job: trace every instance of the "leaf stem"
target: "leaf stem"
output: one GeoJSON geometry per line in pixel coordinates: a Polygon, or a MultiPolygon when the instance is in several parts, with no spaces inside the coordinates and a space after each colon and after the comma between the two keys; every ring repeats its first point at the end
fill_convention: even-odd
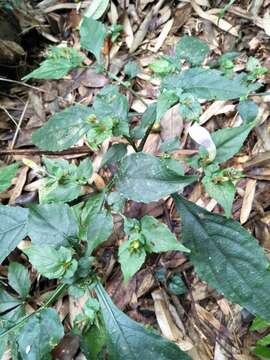
{"type": "Polygon", "coordinates": [[[36,311],[21,318],[21,320],[14,325],[13,326],[2,333],[0,335],[0,339],[4,338],[6,336],[12,332],[23,326],[26,321],[34,315],[37,314],[43,310],[51,305],[58,297],[64,290],[66,286],[66,284],[60,284],[46,302],[38,309],[36,311]]]}
{"type": "Polygon", "coordinates": [[[150,134],[153,127],[155,123],[155,121],[151,123],[147,129],[143,138],[140,143],[138,147],[138,152],[141,152],[142,151],[147,140],[149,135],[150,134]]]}

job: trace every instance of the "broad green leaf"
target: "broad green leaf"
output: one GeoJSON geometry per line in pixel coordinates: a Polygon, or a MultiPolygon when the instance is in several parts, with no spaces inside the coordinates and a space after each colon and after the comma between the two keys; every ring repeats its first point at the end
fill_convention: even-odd
{"type": "Polygon", "coordinates": [[[93,252],[96,247],[102,243],[107,240],[112,233],[113,229],[113,220],[111,214],[108,212],[102,211],[96,215],[89,224],[87,232],[87,254],[89,255],[93,252]]]}
{"type": "Polygon", "coordinates": [[[43,150],[55,151],[59,151],[67,149],[74,144],[80,140],[83,136],[92,126],[86,121],[92,113],[90,109],[85,106],[79,105],[75,105],[55,114],[39,129],[34,132],[32,138],[34,144],[39,148],[43,150]]]}
{"type": "Polygon", "coordinates": [[[251,331],[255,331],[267,328],[268,327],[270,327],[270,325],[269,321],[266,321],[260,318],[261,317],[256,317],[253,321],[251,327],[248,329],[251,331]]]}
{"type": "Polygon", "coordinates": [[[24,250],[24,252],[28,257],[30,262],[37,271],[42,275],[50,279],[55,279],[60,278],[64,276],[67,278],[72,276],[76,270],[77,266],[77,261],[71,258],[73,254],[72,250],[64,247],[57,249],[55,247],[48,245],[42,245],[42,251],[39,245],[33,245],[24,250]]]}
{"type": "Polygon", "coordinates": [[[140,72],[140,68],[138,64],[137,63],[133,61],[130,61],[125,65],[124,70],[125,75],[126,75],[131,79],[135,78],[139,73],[140,72]]]}
{"type": "Polygon", "coordinates": [[[187,93],[179,95],[180,109],[181,115],[182,115],[184,119],[191,120],[199,120],[199,118],[201,111],[201,106],[199,102],[195,96],[189,93],[187,93]]]}
{"type": "Polygon", "coordinates": [[[178,97],[174,90],[167,90],[169,91],[164,90],[160,95],[158,98],[157,103],[157,113],[156,120],[159,121],[167,111],[168,110],[175,104],[178,102],[178,97]]]}
{"type": "Polygon", "coordinates": [[[217,163],[221,163],[226,161],[233,157],[241,148],[245,140],[249,134],[252,129],[254,125],[252,122],[248,124],[233,128],[225,128],[217,131],[211,134],[212,139],[216,146],[216,156],[214,161],[217,163]]]}
{"type": "Polygon", "coordinates": [[[163,81],[162,87],[168,90],[176,90],[182,89],[183,92],[192,94],[195,97],[207,100],[223,100],[236,99],[247,96],[250,91],[249,86],[244,83],[241,76],[236,76],[235,78],[231,79],[226,78],[220,71],[212,69],[200,68],[193,68],[182,71],[180,74],[167,76],[163,81]]]}
{"type": "Polygon", "coordinates": [[[170,152],[176,150],[178,150],[180,147],[180,141],[178,137],[176,137],[169,139],[164,141],[164,142],[160,144],[159,151],[164,152],[170,152]]]}
{"type": "Polygon", "coordinates": [[[23,298],[26,298],[29,293],[31,287],[31,283],[29,275],[29,273],[26,267],[21,264],[17,262],[11,262],[8,269],[8,282],[11,287],[23,298]]]}
{"type": "Polygon", "coordinates": [[[109,2],[109,0],[95,0],[91,2],[89,6],[86,10],[84,14],[85,17],[90,18],[97,20],[104,14],[108,6],[109,2]]]}
{"type": "Polygon", "coordinates": [[[176,54],[180,59],[184,59],[192,65],[200,65],[208,54],[210,50],[208,45],[207,44],[196,37],[190,36],[184,36],[184,37],[180,39],[176,46],[176,54]]]}
{"type": "Polygon", "coordinates": [[[145,238],[148,246],[151,252],[157,252],[155,253],[170,251],[174,251],[191,252],[186,247],[179,242],[175,236],[169,229],[165,224],[159,222],[158,220],[151,216],[145,216],[140,220],[141,228],[141,232],[145,238]]]}
{"type": "Polygon", "coordinates": [[[96,288],[97,295],[99,300],[107,334],[109,358],[111,360],[139,360],[143,359],[152,360],[188,360],[191,358],[183,352],[174,344],[161,337],[146,330],[143,326],[131,319],[116,307],[100,283],[96,288]]]}
{"type": "Polygon", "coordinates": [[[270,359],[270,349],[269,347],[261,346],[256,346],[254,350],[251,352],[253,353],[259,357],[261,357],[263,359],[270,359]]]}
{"type": "Polygon", "coordinates": [[[270,334],[267,335],[260,339],[257,343],[257,345],[262,346],[266,346],[270,345],[270,334]]]}
{"type": "Polygon", "coordinates": [[[174,199],[177,209],[181,216],[181,221],[183,228],[183,243],[191,249],[190,259],[198,275],[212,287],[224,295],[229,300],[233,303],[237,303],[252,313],[266,320],[270,321],[270,309],[268,305],[270,293],[270,273],[268,270],[269,262],[257,241],[237,222],[209,212],[177,195],[174,195],[174,199]]]}
{"type": "Polygon", "coordinates": [[[74,212],[72,208],[65,204],[46,204],[42,205],[36,205],[30,208],[29,220],[28,229],[28,234],[34,244],[42,246],[46,244],[48,245],[61,246],[69,245],[69,238],[73,238],[77,237],[78,233],[78,227],[76,217],[74,212]]]}
{"type": "Polygon", "coordinates": [[[149,203],[148,202],[156,201],[174,192],[182,190],[187,185],[193,182],[197,179],[196,176],[186,176],[175,172],[170,169],[166,162],[161,159],[145,153],[135,153],[137,154],[132,154],[123,159],[117,174],[116,177],[116,188],[123,197],[136,201],[149,203]]]}
{"type": "Polygon", "coordinates": [[[19,163],[15,163],[7,166],[5,166],[0,168],[0,192],[2,192],[9,188],[11,185],[13,178],[15,177],[19,167],[19,163]]]}
{"type": "Polygon", "coordinates": [[[140,124],[133,128],[130,132],[132,138],[139,139],[143,138],[144,135],[147,129],[151,124],[155,122],[157,115],[156,110],[157,112],[157,103],[154,103],[150,104],[144,113],[141,119],[140,124]]]}
{"type": "Polygon", "coordinates": [[[64,335],[64,329],[59,318],[58,314],[56,310],[51,308],[49,309],[44,309],[37,314],[33,315],[20,330],[18,338],[19,350],[22,360],[43,360],[52,358],[50,354],[54,347],[59,343],[61,339],[64,335]]]}
{"type": "Polygon", "coordinates": [[[74,181],[66,181],[63,183],[60,181],[45,178],[39,189],[39,199],[41,204],[52,203],[61,203],[71,201],[75,199],[80,195],[81,191],[81,185],[74,181]]]}
{"type": "Polygon", "coordinates": [[[2,263],[5,258],[14,250],[18,243],[26,237],[27,233],[28,209],[24,209],[19,207],[12,207],[8,206],[0,205],[0,219],[1,217],[0,226],[0,263],[2,263]]]}
{"type": "Polygon", "coordinates": [[[84,353],[88,360],[94,360],[98,359],[98,355],[102,350],[105,346],[107,341],[106,332],[104,325],[100,319],[98,323],[99,324],[95,324],[90,327],[87,331],[82,333],[81,340],[81,344],[82,352],[84,353]]]}
{"type": "Polygon", "coordinates": [[[121,269],[124,277],[124,282],[126,282],[140,269],[144,262],[146,257],[146,252],[142,244],[139,239],[141,235],[136,233],[135,237],[130,236],[128,240],[123,242],[120,246],[118,252],[119,261],[121,265],[121,269]],[[138,239],[137,237],[138,234],[138,239]]]}
{"type": "Polygon", "coordinates": [[[257,104],[253,101],[249,100],[241,101],[237,108],[241,117],[245,124],[249,123],[255,120],[258,114],[259,109],[257,104]]]}
{"type": "Polygon", "coordinates": [[[79,66],[86,58],[84,55],[79,54],[75,48],[51,47],[48,54],[48,59],[42,62],[39,67],[21,79],[23,80],[27,80],[31,78],[42,79],[60,79],[67,75],[70,70],[79,66]]]}
{"type": "Polygon", "coordinates": [[[149,65],[149,67],[155,74],[161,77],[163,77],[169,74],[174,72],[176,68],[174,64],[173,64],[164,57],[162,57],[158,59],[153,63],[149,65]]]}
{"type": "Polygon", "coordinates": [[[0,288],[0,313],[2,313],[12,309],[20,305],[21,303],[21,301],[12,296],[1,287],[0,288]]]}
{"type": "Polygon", "coordinates": [[[202,182],[208,195],[214,199],[224,208],[225,214],[227,218],[231,217],[231,213],[234,197],[236,190],[236,189],[232,181],[229,180],[215,183],[212,178],[211,176],[205,176],[202,180],[202,182]]]}
{"type": "Polygon", "coordinates": [[[120,143],[118,144],[114,144],[112,145],[104,156],[102,160],[102,166],[108,165],[116,163],[122,159],[126,155],[127,151],[127,145],[125,144],[120,143]]]}
{"type": "Polygon", "coordinates": [[[81,24],[80,28],[81,46],[82,48],[87,50],[93,54],[96,58],[98,62],[101,62],[101,51],[103,47],[104,41],[107,31],[106,26],[99,22],[91,18],[85,17],[84,17],[81,24]]]}
{"type": "Polygon", "coordinates": [[[128,135],[128,102],[126,96],[125,96],[119,92],[117,87],[113,85],[108,85],[101,90],[96,96],[93,105],[94,112],[98,119],[104,119],[104,121],[109,118],[114,121],[114,130],[113,132],[115,136],[124,135],[128,135]]]}

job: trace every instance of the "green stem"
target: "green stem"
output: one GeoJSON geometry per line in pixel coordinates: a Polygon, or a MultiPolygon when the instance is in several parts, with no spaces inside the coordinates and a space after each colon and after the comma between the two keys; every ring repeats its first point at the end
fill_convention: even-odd
{"type": "Polygon", "coordinates": [[[138,149],[135,143],[131,138],[127,136],[122,136],[125,138],[135,151],[136,152],[138,152],[138,149]]]}
{"type": "Polygon", "coordinates": [[[143,138],[140,143],[138,148],[138,152],[144,151],[143,150],[144,146],[147,140],[149,135],[150,135],[152,129],[155,123],[155,120],[154,123],[153,121],[147,129],[143,138]]]}
{"type": "Polygon", "coordinates": [[[136,97],[147,107],[148,107],[148,105],[143,98],[130,87],[129,84],[128,84],[123,81],[117,76],[110,72],[107,73],[110,78],[116,81],[122,86],[125,88],[132,94],[136,97]]]}
{"type": "Polygon", "coordinates": [[[10,333],[16,330],[22,326],[23,326],[26,321],[30,318],[36,314],[37,314],[43,310],[51,305],[58,297],[64,290],[66,286],[66,284],[60,284],[50,297],[45,303],[45,304],[40,307],[39,309],[32,313],[23,317],[20,321],[10,328],[4,332],[0,334],[0,339],[6,336],[10,333]]]}

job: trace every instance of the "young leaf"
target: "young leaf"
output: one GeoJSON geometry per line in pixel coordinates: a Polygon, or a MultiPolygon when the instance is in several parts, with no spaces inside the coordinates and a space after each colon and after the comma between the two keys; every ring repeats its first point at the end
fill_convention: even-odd
{"type": "Polygon", "coordinates": [[[57,251],[53,246],[47,245],[42,246],[42,252],[39,245],[33,245],[24,250],[24,252],[28,257],[30,262],[37,271],[42,275],[50,279],[55,279],[60,278],[64,276],[67,278],[72,276],[76,270],[77,266],[76,260],[72,259],[72,250],[64,247],[60,247],[57,251]]]}
{"type": "Polygon", "coordinates": [[[213,180],[211,176],[205,176],[202,180],[202,182],[208,195],[214,199],[223,207],[225,212],[225,215],[228,219],[231,215],[231,211],[233,203],[235,193],[236,189],[232,181],[228,180],[229,181],[217,182],[218,183],[213,182],[213,180]]]}
{"type": "Polygon", "coordinates": [[[0,205],[0,219],[1,217],[0,226],[0,263],[2,263],[5,258],[14,250],[18,243],[26,237],[27,233],[28,209],[24,209],[19,207],[12,207],[8,206],[0,205]]]}
{"type": "MultiPolygon", "coordinates": [[[[119,261],[121,265],[121,269],[124,277],[124,282],[126,282],[140,269],[144,262],[146,257],[146,252],[141,242],[137,238],[131,237],[128,240],[123,242],[120,246],[118,252],[119,261]],[[133,245],[136,244],[136,247],[133,245]]],[[[138,238],[141,236],[138,234],[138,238]]]]}
{"type": "Polygon", "coordinates": [[[0,168],[0,192],[2,192],[9,188],[14,177],[15,177],[19,167],[19,163],[16,163],[6,166],[0,168]]]}
{"type": "Polygon", "coordinates": [[[87,122],[88,117],[92,114],[91,110],[85,106],[79,105],[75,105],[55,114],[39,129],[34,132],[32,138],[34,144],[42,150],[57,151],[65,150],[79,141],[82,137],[92,126],[87,122]]]}
{"type": "Polygon", "coordinates": [[[182,89],[183,92],[192,94],[195,97],[207,100],[223,100],[236,99],[247,96],[250,91],[250,89],[248,85],[244,83],[242,77],[237,76],[232,79],[227,78],[218,70],[202,68],[192,68],[183,71],[180,74],[167,76],[163,81],[162,87],[168,90],[173,90],[182,89]]]}
{"type": "Polygon", "coordinates": [[[31,285],[31,283],[28,271],[24,266],[17,262],[11,262],[8,269],[8,282],[11,287],[24,299],[26,298],[29,293],[31,285]]]}
{"type": "Polygon", "coordinates": [[[112,233],[113,229],[113,220],[111,214],[108,212],[102,211],[96,215],[89,224],[87,232],[87,253],[89,256],[98,245],[107,240],[112,233]]]}
{"type": "Polygon", "coordinates": [[[270,325],[269,321],[266,321],[260,318],[261,317],[256,317],[253,321],[251,327],[248,329],[251,331],[255,331],[259,330],[264,329],[270,326],[270,325]]]}
{"type": "Polygon", "coordinates": [[[199,102],[195,96],[189,93],[179,94],[180,111],[184,119],[191,120],[198,120],[201,112],[201,106],[199,102]]]}
{"type": "Polygon", "coordinates": [[[100,318],[97,326],[97,324],[93,324],[88,330],[83,332],[81,339],[81,345],[82,351],[88,359],[94,359],[92,360],[98,359],[98,354],[102,351],[103,347],[105,347],[107,339],[106,335],[106,331],[102,322],[100,318]]]}
{"type": "Polygon", "coordinates": [[[140,72],[140,68],[138,64],[137,63],[133,61],[130,61],[125,65],[124,70],[125,75],[126,75],[131,79],[135,78],[139,73],[140,72]]]}
{"type": "Polygon", "coordinates": [[[0,313],[3,313],[16,307],[20,305],[21,303],[21,301],[12,296],[1,287],[0,288],[0,313]]]}
{"type": "Polygon", "coordinates": [[[141,232],[144,237],[149,248],[151,252],[160,253],[158,252],[174,251],[191,252],[186,247],[179,242],[175,236],[169,229],[166,225],[159,222],[158,220],[151,216],[145,216],[140,220],[141,226],[141,232]]]}
{"type": "Polygon", "coordinates": [[[161,58],[154,61],[154,63],[150,64],[149,67],[155,74],[161,77],[163,77],[169,74],[174,72],[176,70],[176,66],[167,59],[165,57],[161,57],[161,58]]]}
{"type": "Polygon", "coordinates": [[[104,156],[102,160],[101,166],[103,166],[117,163],[119,161],[123,158],[124,158],[127,152],[127,145],[125,144],[120,143],[118,144],[114,144],[112,145],[104,156]]]}
{"type": "Polygon", "coordinates": [[[184,59],[194,66],[199,65],[203,62],[210,50],[207,44],[196,37],[188,36],[184,36],[184,37],[180,39],[176,46],[176,54],[180,59],[184,59]]]}
{"type": "Polygon", "coordinates": [[[185,245],[189,247],[191,251],[190,258],[198,274],[204,281],[208,282],[211,287],[224,294],[227,299],[244,307],[253,314],[257,315],[266,320],[270,321],[270,309],[268,305],[270,293],[270,274],[268,270],[269,263],[262,249],[254,238],[237,222],[209,212],[177,195],[173,195],[176,207],[180,214],[183,227],[183,241],[185,245]]]}
{"type": "Polygon", "coordinates": [[[211,134],[212,139],[216,146],[216,156],[214,161],[217,163],[221,163],[226,161],[234,156],[241,148],[245,140],[249,134],[252,129],[254,125],[252,122],[248,124],[233,128],[225,128],[217,131],[211,134]]]}
{"type": "Polygon", "coordinates": [[[128,102],[126,96],[125,96],[119,92],[117,87],[112,85],[108,85],[101,90],[96,96],[93,104],[93,108],[96,115],[98,119],[103,119],[108,118],[113,119],[116,124],[113,131],[115,136],[124,135],[128,135],[128,102]]]}
{"type": "Polygon", "coordinates": [[[143,359],[152,360],[188,360],[191,358],[184,353],[174,344],[159,336],[145,330],[143,326],[131,319],[117,308],[113,303],[102,286],[101,284],[97,284],[96,289],[97,295],[99,300],[107,334],[109,358],[111,360],[139,360],[143,359]]]}
{"type": "Polygon", "coordinates": [[[81,45],[82,48],[87,50],[91,52],[96,58],[99,63],[101,62],[101,51],[103,47],[104,41],[106,35],[107,29],[106,31],[106,26],[92,18],[84,17],[82,21],[80,29],[81,45]]]}
{"type": "Polygon", "coordinates": [[[42,246],[47,244],[48,245],[61,246],[69,245],[68,238],[75,238],[78,234],[78,227],[76,217],[73,209],[65,204],[45,204],[43,205],[36,205],[30,208],[29,220],[28,229],[28,234],[34,244],[42,246]]]}
{"type": "Polygon", "coordinates": [[[237,108],[241,117],[245,124],[247,124],[255,120],[258,114],[259,109],[257,104],[253,101],[249,100],[244,100],[246,101],[241,101],[237,108]]]}
{"type": "Polygon", "coordinates": [[[156,201],[174,192],[182,190],[187,185],[193,182],[197,179],[196,176],[186,176],[175,172],[170,169],[166,162],[161,159],[145,153],[135,153],[137,154],[132,154],[123,159],[117,174],[116,177],[116,187],[121,195],[128,199],[141,202],[149,202],[156,201]]]}
{"type": "Polygon", "coordinates": [[[159,121],[167,111],[168,110],[175,104],[178,102],[178,97],[174,90],[170,90],[166,91],[166,90],[162,92],[158,98],[157,103],[157,113],[156,120],[159,121]]]}
{"type": "Polygon", "coordinates": [[[90,18],[97,20],[104,14],[108,6],[109,2],[109,0],[95,0],[91,2],[89,6],[86,10],[84,14],[85,17],[90,18]]]}
{"type": "Polygon", "coordinates": [[[54,309],[44,309],[39,313],[34,315],[30,318],[19,332],[18,342],[20,354],[23,360],[27,360],[50,359],[51,357],[50,353],[55,346],[59,343],[61,339],[64,335],[64,330],[63,326],[60,321],[57,311],[54,309]]]}

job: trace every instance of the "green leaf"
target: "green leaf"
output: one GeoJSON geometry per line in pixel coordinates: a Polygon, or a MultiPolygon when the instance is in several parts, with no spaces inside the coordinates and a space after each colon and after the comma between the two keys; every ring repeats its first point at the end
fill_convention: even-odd
{"type": "Polygon", "coordinates": [[[19,207],[12,207],[8,206],[0,205],[0,219],[1,217],[0,226],[0,263],[2,263],[5,258],[14,250],[18,243],[26,237],[27,233],[28,209],[24,209],[19,207]]]}
{"type": "Polygon", "coordinates": [[[241,101],[237,108],[241,117],[245,124],[249,123],[255,120],[258,114],[259,109],[257,104],[253,101],[249,100],[244,100],[246,101],[241,101]]]}
{"type": "Polygon", "coordinates": [[[227,217],[231,217],[231,213],[234,197],[236,190],[236,189],[232,181],[229,180],[215,183],[212,177],[210,176],[205,176],[202,180],[202,182],[208,195],[214,199],[224,208],[226,218],[227,217]]]}
{"type": "Polygon", "coordinates": [[[216,146],[216,156],[214,162],[221,163],[226,161],[234,156],[241,148],[245,140],[254,126],[251,122],[250,124],[244,125],[238,127],[232,128],[227,128],[219,130],[211,134],[211,136],[216,146]]]}
{"type": "Polygon", "coordinates": [[[113,85],[108,85],[101,90],[96,96],[93,104],[93,108],[96,115],[98,119],[104,119],[109,118],[113,119],[116,124],[114,127],[114,136],[124,135],[128,135],[128,102],[126,96],[125,96],[119,92],[117,87],[113,85]]]}
{"type": "Polygon", "coordinates": [[[2,313],[12,309],[20,305],[21,303],[21,301],[12,296],[7,292],[0,287],[0,313],[2,313]]]}
{"type": "Polygon", "coordinates": [[[162,92],[158,98],[157,103],[157,113],[156,120],[159,121],[167,111],[168,110],[175,104],[178,102],[178,97],[174,90],[170,90],[166,91],[166,90],[162,92]]]}
{"type": "Polygon", "coordinates": [[[15,163],[7,166],[5,166],[0,168],[0,192],[2,192],[9,188],[11,186],[13,178],[15,177],[19,167],[19,163],[15,163]]]}
{"type": "Polygon", "coordinates": [[[249,94],[250,90],[249,86],[243,82],[242,76],[236,76],[232,79],[227,79],[219,70],[200,68],[192,68],[183,71],[180,74],[167,76],[163,81],[162,87],[168,90],[173,90],[182,89],[182,92],[189,93],[198,98],[208,100],[223,100],[236,99],[247,96],[249,94]]]}
{"type": "Polygon", "coordinates": [[[119,161],[126,155],[127,151],[127,145],[125,144],[120,143],[118,144],[114,144],[112,145],[104,156],[102,160],[101,166],[103,166],[117,163],[119,161]]]}
{"type": "Polygon", "coordinates": [[[184,59],[192,65],[200,65],[208,54],[210,50],[208,45],[207,44],[196,37],[188,36],[184,36],[184,37],[180,39],[176,46],[176,54],[180,59],[184,59]]]}
{"type": "Polygon", "coordinates": [[[47,245],[42,246],[42,252],[39,245],[32,245],[32,246],[24,250],[24,252],[28,257],[30,262],[37,271],[42,275],[50,279],[56,279],[65,276],[71,277],[75,273],[77,261],[72,259],[73,254],[72,250],[64,247],[57,249],[53,246],[47,245]]]}
{"type": "Polygon", "coordinates": [[[112,217],[110,213],[105,211],[102,211],[95,216],[90,223],[88,227],[87,234],[87,254],[89,255],[93,252],[96,247],[102,243],[107,240],[112,233],[113,229],[113,221],[112,217]]]}
{"type": "Polygon", "coordinates": [[[94,360],[98,359],[98,355],[102,350],[105,347],[107,339],[106,335],[106,331],[104,327],[104,325],[100,320],[99,323],[94,325],[89,329],[85,332],[83,332],[81,339],[81,344],[82,352],[84,353],[88,360],[94,360]]]}
{"type": "Polygon", "coordinates": [[[270,334],[267,335],[260,339],[257,343],[257,345],[262,346],[266,346],[270,345],[270,334]]]}
{"type": "Polygon", "coordinates": [[[251,331],[255,331],[267,328],[268,327],[270,327],[270,325],[269,321],[266,321],[260,318],[261,317],[256,317],[253,321],[251,327],[248,329],[251,331]]]}
{"type": "Polygon", "coordinates": [[[135,153],[137,154],[132,154],[123,159],[116,177],[116,188],[123,197],[136,201],[149,203],[148,202],[156,201],[174,192],[182,190],[187,185],[193,182],[197,179],[196,176],[184,176],[173,171],[161,159],[145,153],[135,153]]]}
{"type": "Polygon", "coordinates": [[[104,14],[108,6],[109,2],[109,0],[95,0],[91,2],[89,6],[86,10],[84,14],[85,17],[90,18],[97,20],[104,14]]]}
{"type": "Polygon", "coordinates": [[[154,103],[150,104],[144,113],[141,119],[140,124],[135,127],[130,131],[132,138],[139,139],[143,138],[144,135],[147,129],[151,124],[155,122],[157,115],[156,110],[157,112],[157,103],[154,103]]]}
{"type": "Polygon", "coordinates": [[[192,94],[187,93],[179,95],[180,109],[181,114],[185,119],[190,120],[199,120],[199,118],[201,111],[201,106],[199,102],[196,97],[195,98],[192,94]]]}
{"type": "Polygon", "coordinates": [[[106,118],[95,121],[97,122],[91,126],[93,127],[88,131],[87,136],[87,140],[90,146],[94,151],[98,151],[98,146],[101,144],[108,138],[112,135],[113,122],[112,118],[106,118]]]}
{"type": "Polygon", "coordinates": [[[145,216],[140,220],[141,226],[141,232],[146,239],[147,244],[151,252],[157,252],[155,253],[170,251],[174,251],[191,252],[186,247],[179,242],[175,236],[169,229],[165,224],[159,222],[158,220],[151,216],[145,216]]]}
{"type": "Polygon", "coordinates": [[[174,64],[173,64],[164,57],[160,57],[162,58],[158,59],[153,63],[149,65],[149,68],[157,75],[161,77],[163,77],[175,71],[176,68],[174,64]]]}
{"type": "Polygon", "coordinates": [[[159,336],[145,330],[143,326],[131,319],[117,308],[113,303],[100,283],[96,288],[97,295],[99,300],[104,321],[107,333],[109,358],[111,360],[139,360],[143,359],[152,360],[190,360],[189,356],[184,353],[174,344],[159,336]]]}
{"type": "Polygon", "coordinates": [[[22,80],[27,80],[31,78],[40,79],[60,79],[67,75],[70,70],[79,66],[86,58],[85,56],[79,54],[77,50],[73,48],[52,47],[49,52],[47,59],[41,63],[39,67],[27,75],[22,78],[22,80]]]}
{"type": "Polygon", "coordinates": [[[82,48],[87,50],[93,54],[96,58],[99,63],[101,62],[101,51],[103,47],[104,41],[107,31],[106,26],[99,22],[91,18],[85,17],[84,17],[82,21],[80,29],[81,45],[82,48]]]}
{"type": "Polygon", "coordinates": [[[176,295],[181,295],[187,293],[187,288],[182,278],[179,274],[174,274],[170,279],[168,283],[168,287],[171,292],[176,295]]]}
{"type": "Polygon", "coordinates": [[[20,330],[18,338],[19,350],[22,360],[41,360],[50,359],[51,357],[50,353],[55,346],[59,343],[61,339],[64,335],[64,330],[63,326],[60,321],[57,311],[54,309],[44,309],[38,313],[32,316],[20,330]]]}
{"type": "Polygon", "coordinates": [[[131,79],[135,78],[139,73],[140,72],[140,68],[138,64],[137,63],[133,61],[130,61],[125,65],[124,70],[125,75],[126,75],[131,79]]]}
{"type": "Polygon", "coordinates": [[[141,243],[139,239],[140,238],[140,234],[136,234],[135,237],[129,237],[129,239],[121,244],[119,248],[118,253],[119,261],[121,265],[121,269],[124,277],[124,282],[126,282],[140,269],[144,262],[146,257],[146,252],[141,243]],[[134,244],[138,245],[134,248],[134,244]],[[137,236],[138,235],[138,239],[137,236]]]}
{"type": "Polygon", "coordinates": [[[22,298],[26,298],[29,293],[31,287],[31,283],[28,271],[23,265],[17,262],[11,262],[8,269],[8,280],[9,284],[22,298]]]}
{"type": "Polygon", "coordinates": [[[260,346],[256,346],[256,347],[252,352],[256,355],[263,358],[264,359],[270,359],[270,348],[268,347],[260,346]]]}
{"type": "Polygon", "coordinates": [[[67,149],[74,144],[80,140],[83,136],[92,126],[87,122],[88,117],[92,114],[91,110],[85,106],[79,105],[75,105],[55,114],[39,129],[34,132],[32,138],[34,144],[39,148],[43,150],[55,151],[59,151],[67,149]]]}
{"type": "Polygon", "coordinates": [[[269,263],[262,249],[254,238],[237,222],[209,212],[177,195],[173,195],[176,207],[180,214],[183,228],[183,243],[191,249],[190,259],[201,279],[208,282],[209,286],[217,290],[233,303],[239,304],[250,312],[266,320],[270,321],[270,309],[268,305],[270,293],[270,273],[268,270],[269,263]]]}
{"type": "Polygon", "coordinates": [[[73,209],[65,204],[46,204],[42,205],[36,205],[30,208],[29,220],[28,229],[28,234],[35,245],[53,245],[58,246],[62,245],[64,246],[69,244],[69,238],[73,238],[77,237],[78,233],[78,227],[76,217],[73,209]]]}

